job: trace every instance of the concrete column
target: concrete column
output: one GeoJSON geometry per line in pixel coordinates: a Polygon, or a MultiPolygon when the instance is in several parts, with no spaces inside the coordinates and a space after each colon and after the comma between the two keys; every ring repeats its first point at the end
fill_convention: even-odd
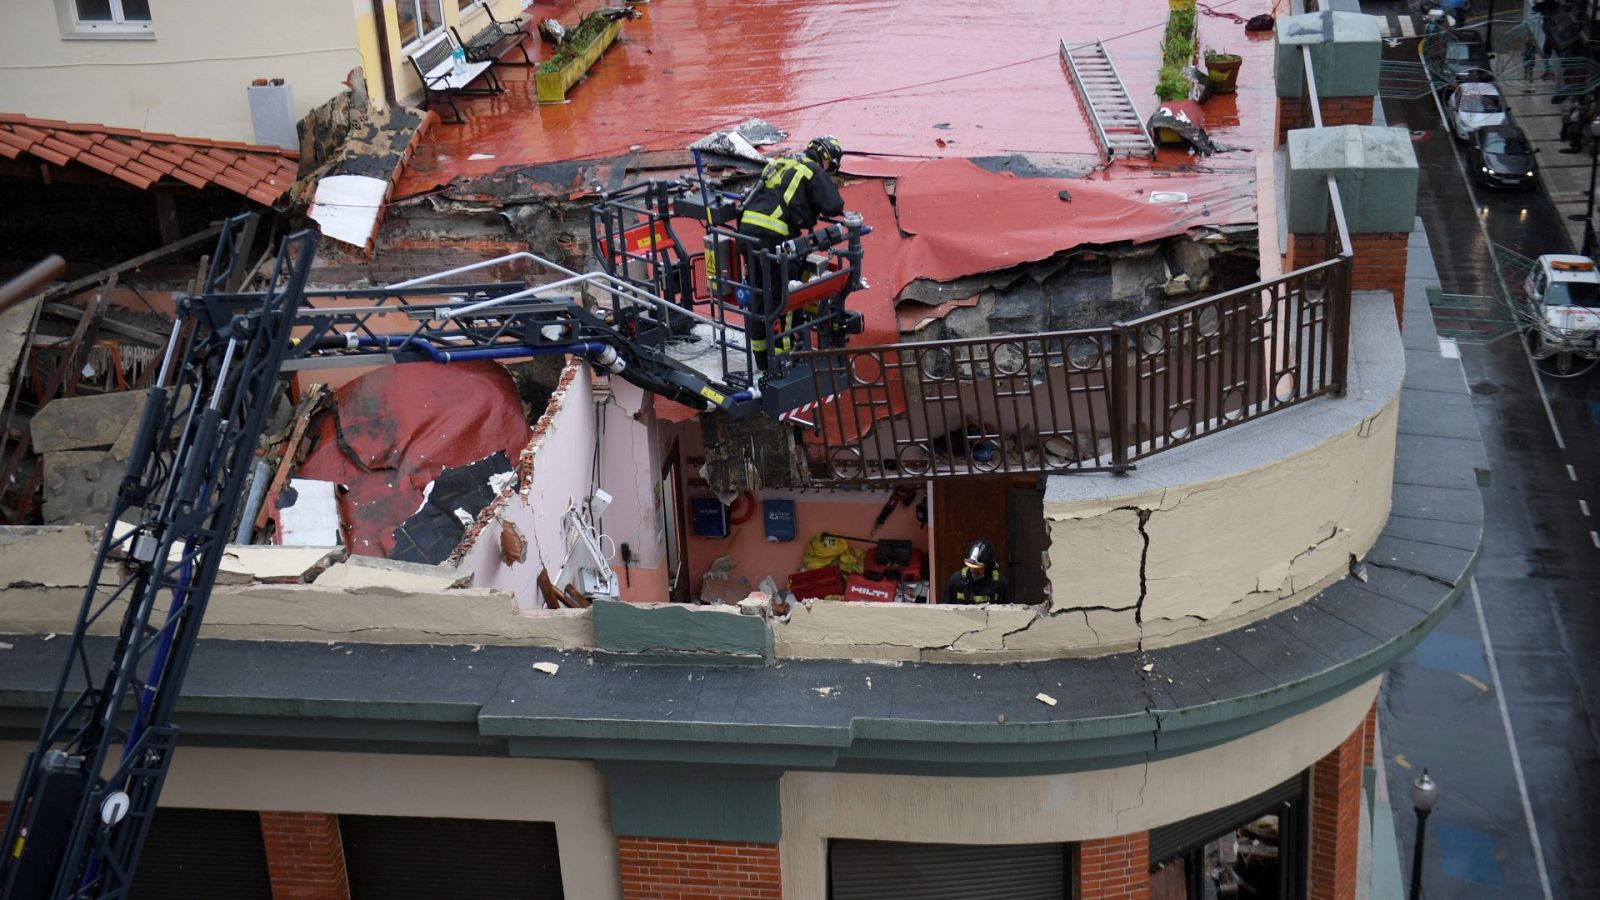
{"type": "Polygon", "coordinates": [[[1330,258],[1332,250],[1326,243],[1329,209],[1326,176],[1333,175],[1339,188],[1354,253],[1352,289],[1390,291],[1398,320],[1401,315],[1406,268],[1406,242],[1415,222],[1419,176],[1417,159],[1408,134],[1398,129],[1348,125],[1293,131],[1288,134],[1286,201],[1289,238],[1284,266],[1287,271],[1330,258]]]}
{"type": "Polygon", "coordinates": [[[1381,34],[1376,17],[1358,13],[1327,11],[1279,18],[1275,32],[1275,79],[1278,96],[1278,146],[1284,143],[1289,130],[1312,127],[1312,121],[1302,113],[1305,84],[1302,49],[1311,46],[1314,79],[1324,125],[1371,125],[1374,99],[1378,89],[1381,48],[1381,34]]]}
{"type": "Polygon", "coordinates": [[[622,836],[617,837],[617,856],[621,875],[623,900],[675,900],[679,898],[714,897],[730,900],[782,900],[778,844],[772,843],[622,836]]]}
{"type": "Polygon", "coordinates": [[[1077,846],[1077,866],[1078,891],[1074,896],[1081,900],[1148,900],[1150,872],[1148,831],[1114,837],[1082,841],[1077,846]]]}
{"type": "Polygon", "coordinates": [[[349,900],[350,893],[337,814],[323,813],[260,811],[261,823],[274,900],[349,900]]]}
{"type": "Polygon", "coordinates": [[[1356,900],[1365,725],[1358,727],[1338,746],[1312,767],[1309,896],[1312,900],[1356,900]]]}

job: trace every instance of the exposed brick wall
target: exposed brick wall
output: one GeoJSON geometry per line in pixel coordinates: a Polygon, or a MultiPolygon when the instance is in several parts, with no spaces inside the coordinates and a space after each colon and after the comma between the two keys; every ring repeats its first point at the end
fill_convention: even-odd
{"type": "Polygon", "coordinates": [[[782,896],[779,865],[779,850],[776,844],[749,842],[617,836],[618,854],[624,900],[700,900],[705,897],[720,900],[779,900],[782,896]]]}
{"type": "MultiPolygon", "coordinates": [[[[1408,235],[1403,233],[1360,233],[1352,235],[1354,266],[1351,286],[1353,290],[1388,290],[1393,298],[1397,320],[1403,325],[1403,294],[1406,271],[1408,235]]],[[[1284,264],[1287,271],[1327,259],[1329,255],[1323,234],[1291,233],[1284,264]]]]}
{"type": "MultiPolygon", "coordinates": [[[[1345,125],[1372,125],[1374,97],[1370,96],[1355,97],[1322,97],[1319,105],[1324,128],[1345,125]]],[[[1278,126],[1277,147],[1287,143],[1287,131],[1313,127],[1313,120],[1302,112],[1303,106],[1301,98],[1279,98],[1277,117],[1278,126]]]]}
{"type": "Polygon", "coordinates": [[[1076,866],[1078,885],[1077,900],[1149,900],[1149,852],[1148,831],[1132,834],[1081,842],[1077,845],[1076,866]]]}
{"type": "Polygon", "coordinates": [[[1356,896],[1359,847],[1359,818],[1365,726],[1358,726],[1339,746],[1313,765],[1311,793],[1310,884],[1309,897],[1313,900],[1353,900],[1356,896]]]}
{"type": "Polygon", "coordinates": [[[262,811],[260,817],[274,900],[349,900],[350,894],[337,815],[322,813],[262,811]]]}
{"type": "Polygon", "coordinates": [[[1378,712],[1377,700],[1375,699],[1366,716],[1363,732],[1363,766],[1372,768],[1375,758],[1375,747],[1378,724],[1377,712],[1378,712]]]}

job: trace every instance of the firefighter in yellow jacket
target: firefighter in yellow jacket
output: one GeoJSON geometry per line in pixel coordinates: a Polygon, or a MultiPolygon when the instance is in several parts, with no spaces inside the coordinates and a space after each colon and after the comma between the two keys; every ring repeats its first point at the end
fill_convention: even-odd
{"type": "MultiPolygon", "coordinates": [[[[821,215],[836,216],[844,212],[844,202],[831,176],[837,172],[844,151],[838,140],[830,135],[813,139],[802,154],[777,157],[767,164],[755,189],[744,202],[739,227],[740,234],[754,240],[760,249],[770,249],[811,229],[821,215]]],[[[780,333],[796,326],[798,312],[777,317],[785,298],[783,285],[767,285],[775,296],[763,297],[762,308],[751,310],[751,347],[761,368],[766,368],[768,333],[780,333]]],[[[752,264],[747,267],[747,278],[754,286],[761,281],[756,275],[755,255],[746,256],[752,264]]],[[[793,342],[787,337],[779,339],[775,352],[787,352],[793,342]]]]}

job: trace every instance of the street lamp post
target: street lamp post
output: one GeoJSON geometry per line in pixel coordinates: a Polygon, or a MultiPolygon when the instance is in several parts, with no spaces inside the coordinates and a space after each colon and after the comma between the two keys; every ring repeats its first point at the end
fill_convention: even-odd
{"type": "Polygon", "coordinates": [[[1409,900],[1419,900],[1426,824],[1427,819],[1437,801],[1439,792],[1437,785],[1429,776],[1426,768],[1410,787],[1410,796],[1417,819],[1417,832],[1414,848],[1412,872],[1409,900]]]}

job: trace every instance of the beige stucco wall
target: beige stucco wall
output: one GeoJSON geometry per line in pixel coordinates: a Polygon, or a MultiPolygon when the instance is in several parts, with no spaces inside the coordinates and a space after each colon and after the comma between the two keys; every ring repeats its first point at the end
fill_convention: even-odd
{"type": "MultiPolygon", "coordinates": [[[[163,806],[247,810],[271,810],[371,815],[542,821],[555,823],[565,894],[575,898],[613,898],[621,895],[604,778],[591,763],[577,761],[231,749],[185,746],[180,750],[160,798],[163,806]]],[[[0,742],[0,778],[15,784],[30,744],[0,742]]]]}
{"type": "Polygon", "coordinates": [[[340,92],[348,73],[364,64],[358,48],[358,16],[371,16],[367,0],[277,0],[271,3],[216,2],[212,0],[163,0],[153,4],[150,38],[78,38],[71,36],[70,0],[7,3],[5,28],[0,28],[0,111],[57,119],[224,140],[255,141],[245,89],[254,78],[283,77],[291,85],[297,118],[340,92]]]}
{"type": "Polygon", "coordinates": [[[829,773],[787,772],[781,782],[783,835],[780,847],[785,897],[825,897],[829,838],[965,844],[1066,842],[1138,832],[1212,810],[1260,792],[1307,768],[1359,727],[1376,696],[1380,679],[1375,679],[1335,700],[1241,739],[1175,758],[1115,769],[1061,775],[1008,778],[942,778],[829,773]]]}

